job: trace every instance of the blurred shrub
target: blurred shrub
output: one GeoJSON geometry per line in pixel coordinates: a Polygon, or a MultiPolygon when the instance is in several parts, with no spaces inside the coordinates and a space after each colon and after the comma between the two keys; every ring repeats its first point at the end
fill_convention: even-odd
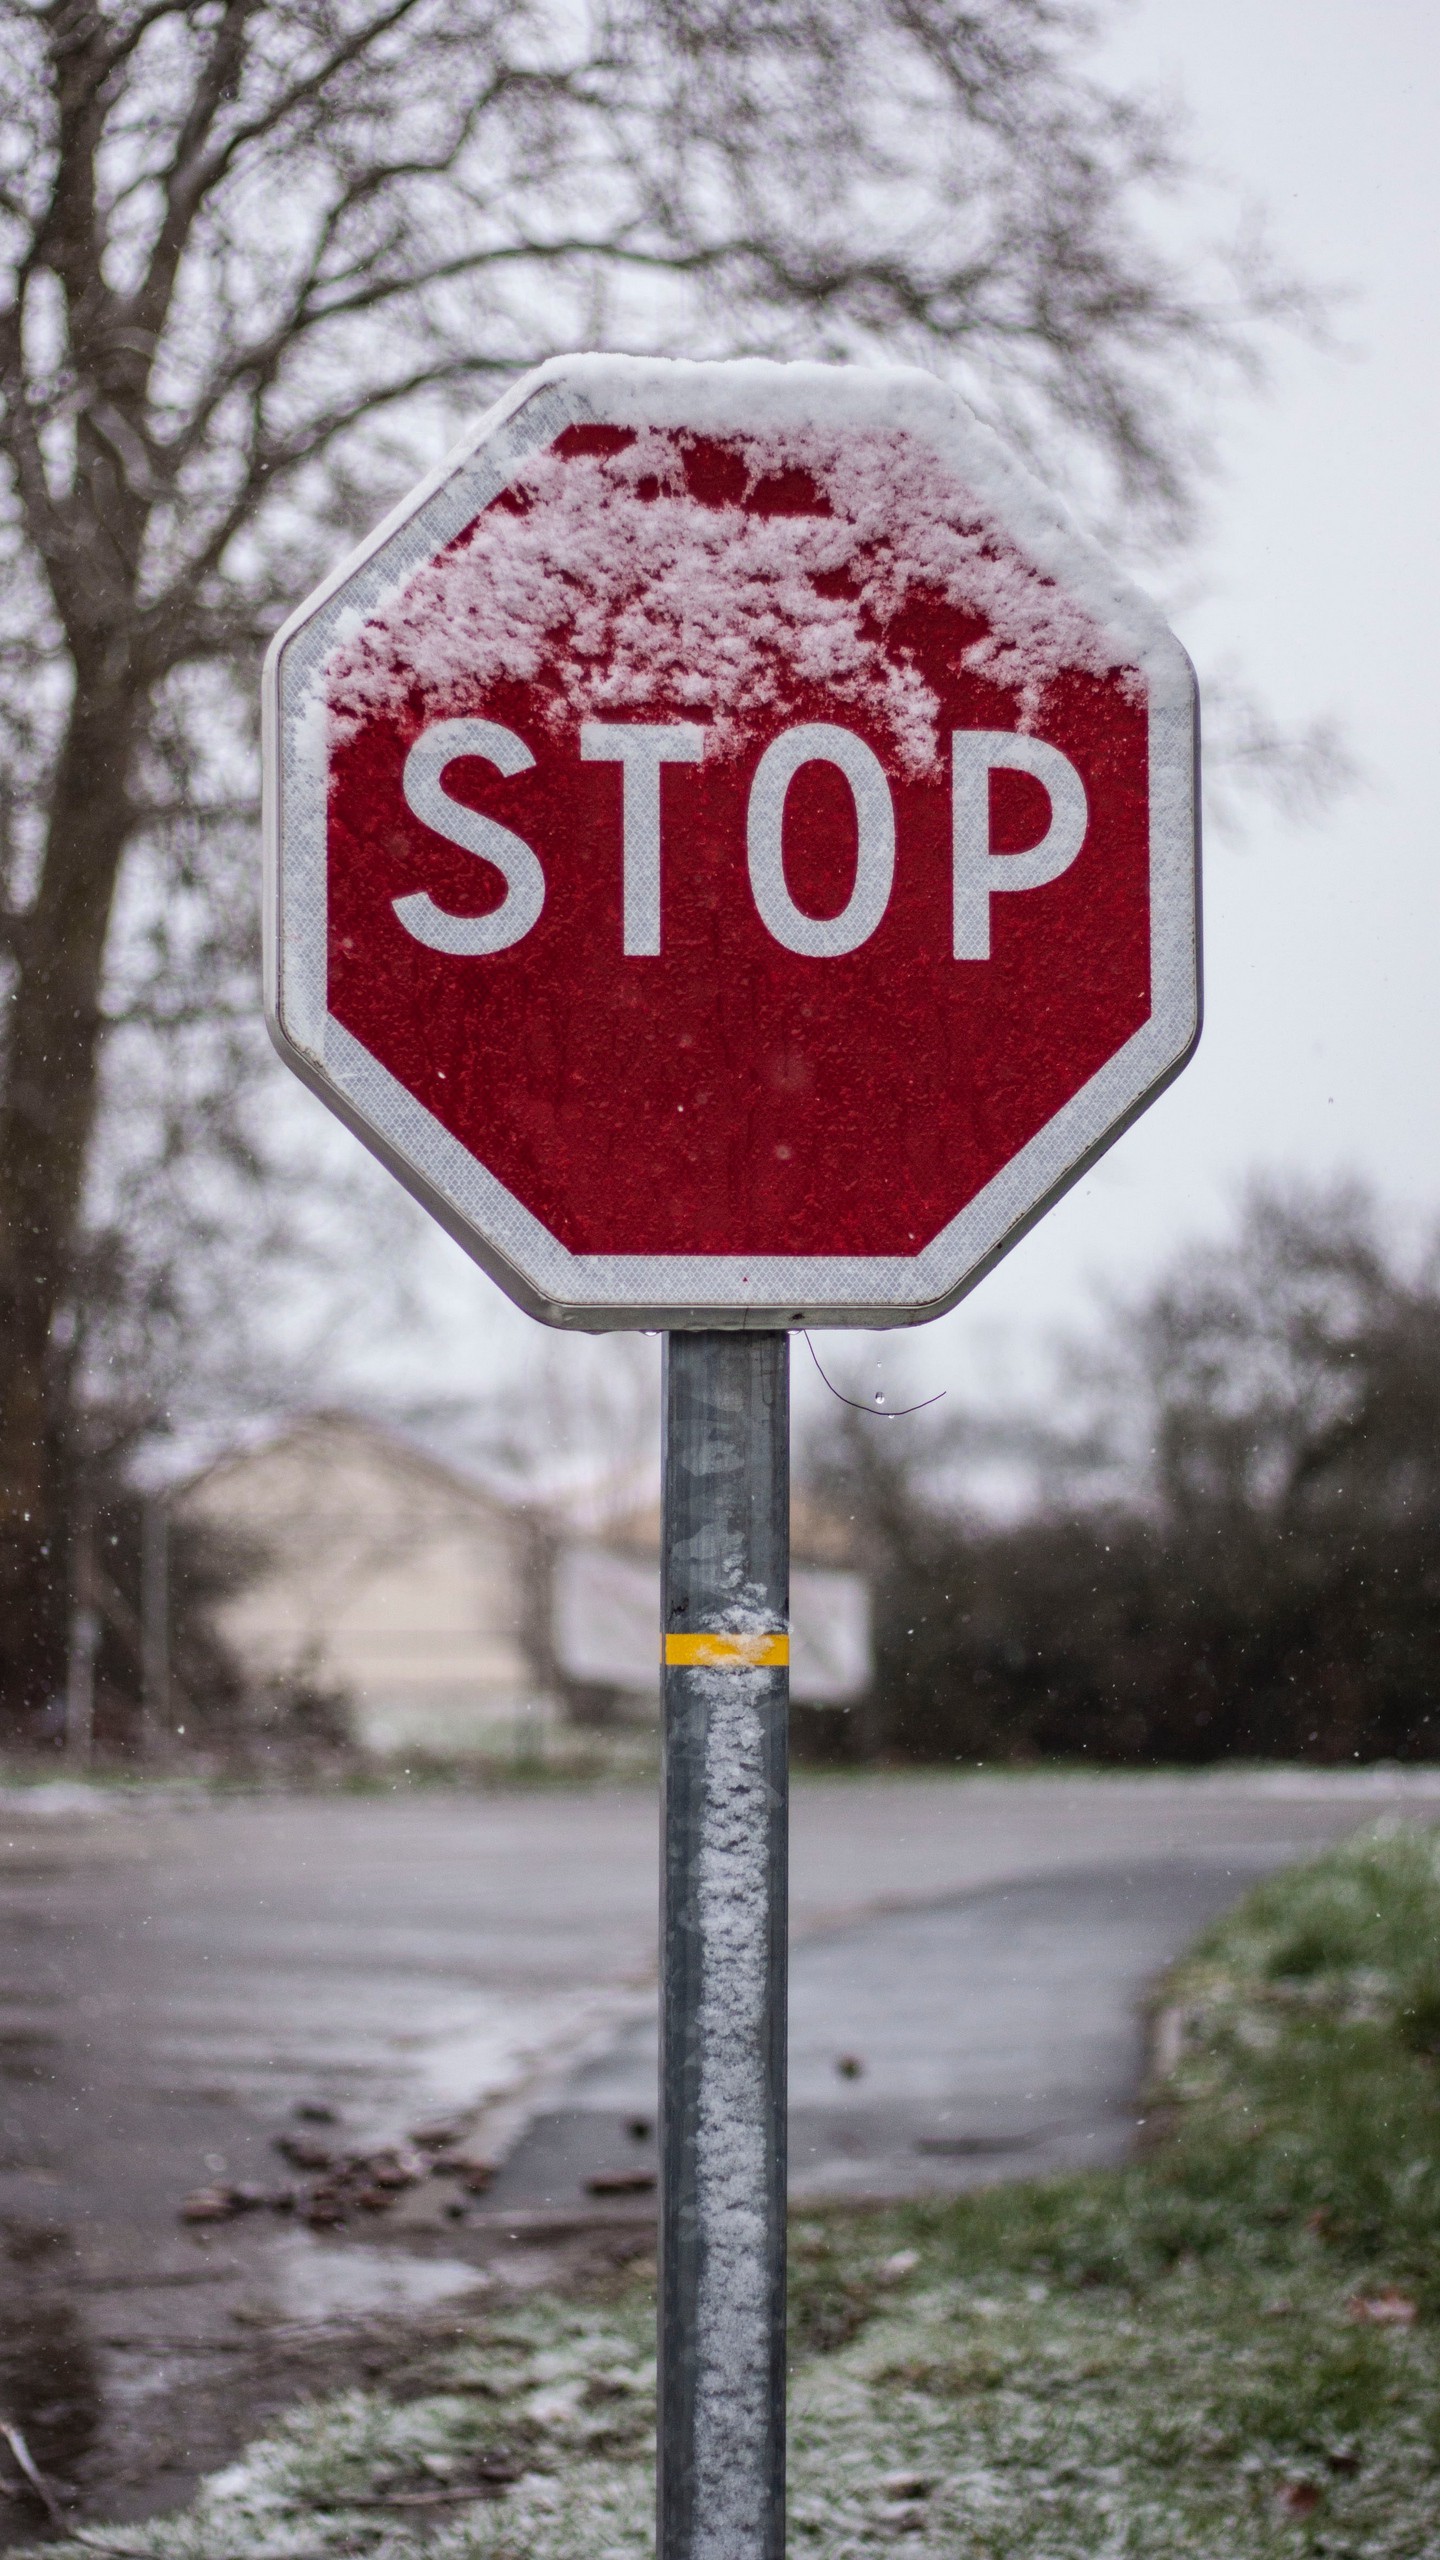
{"type": "Polygon", "coordinates": [[[1363,1192],[1296,1193],[1252,1192],[1232,1240],[1184,1255],[1139,1303],[1114,1309],[1100,1349],[1071,1357],[1057,1397],[1063,1419],[1030,1411],[1000,1419],[956,1413],[952,1401],[905,1422],[840,1411],[809,1453],[813,1480],[850,1518],[876,1581],[878,1680],[867,1715],[828,1727],[831,1754],[986,1759],[1079,1754],[1110,1762],[1199,1762],[1232,1755],[1340,1760],[1435,1757],[1440,1621],[1440,1265],[1433,1256],[1407,1271],[1363,1192]],[[969,1496],[975,1463],[1000,1458],[1031,1491],[1000,1518],[969,1496]]]}

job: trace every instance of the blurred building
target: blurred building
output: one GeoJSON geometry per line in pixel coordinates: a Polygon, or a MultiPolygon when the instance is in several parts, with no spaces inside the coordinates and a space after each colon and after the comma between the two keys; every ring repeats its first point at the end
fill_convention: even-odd
{"type": "MultiPolygon", "coordinates": [[[[561,1516],[515,1505],[402,1436],[355,1414],[321,1413],[292,1420],[212,1463],[177,1495],[177,1506],[216,1535],[235,1561],[234,1588],[217,1609],[218,1633],[256,1688],[304,1689],[341,1700],[355,1740],[369,1752],[392,1754],[542,1756],[568,1724],[644,1727],[658,1714],[659,1512],[654,1504],[576,1537],[561,1516]]],[[[842,1528],[797,1502],[793,1526],[792,1693],[798,1704],[850,1705],[865,1695],[871,1676],[869,1589],[848,1558],[842,1528]]]]}
{"type": "Polygon", "coordinates": [[[343,1699],[355,1740],[387,1755],[408,1748],[440,1754],[539,1746],[560,1710],[535,1642],[534,1530],[524,1516],[402,1438],[358,1416],[324,1412],[291,1421],[255,1444],[231,1451],[207,1468],[179,1497],[180,1507],[218,1534],[235,1558],[237,1588],[216,1610],[218,1631],[248,1678],[258,1685],[302,1686],[343,1699]]]}
{"type": "MultiPolygon", "coordinates": [[[[615,1518],[601,1536],[567,1539],[558,1545],[553,1562],[550,1598],[551,1637],[557,1666],[581,1714],[620,1720],[658,1714],[658,1632],[660,1625],[660,1507],[656,1502],[615,1518]]],[[[848,1526],[797,1495],[791,1503],[791,1700],[797,1705],[851,1706],[864,1697],[871,1683],[872,1665],[869,1587],[852,1563],[848,1526]]]]}

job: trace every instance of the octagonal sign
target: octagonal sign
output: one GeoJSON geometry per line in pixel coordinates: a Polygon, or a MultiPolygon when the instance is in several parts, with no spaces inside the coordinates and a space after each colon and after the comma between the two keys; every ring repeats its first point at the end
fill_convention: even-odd
{"type": "Polygon", "coordinates": [[[952,1304],[1187,1060],[1198,1032],[1194,682],[1181,647],[940,384],[908,370],[565,358],[529,376],[278,635],[267,666],[267,1007],[281,1053],[524,1307],[578,1327],[914,1323],[952,1304]]]}

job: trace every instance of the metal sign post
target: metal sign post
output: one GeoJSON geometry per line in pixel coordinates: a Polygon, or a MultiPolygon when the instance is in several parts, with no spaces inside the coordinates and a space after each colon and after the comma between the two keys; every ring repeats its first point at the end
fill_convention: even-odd
{"type": "Polygon", "coordinates": [[[664,1707],[661,2046],[661,2190],[658,2541],[660,2560],[778,2560],[784,2546],[788,1693],[788,1337],[781,1333],[672,1332],[665,1341],[663,1545],[664,1707]]]}

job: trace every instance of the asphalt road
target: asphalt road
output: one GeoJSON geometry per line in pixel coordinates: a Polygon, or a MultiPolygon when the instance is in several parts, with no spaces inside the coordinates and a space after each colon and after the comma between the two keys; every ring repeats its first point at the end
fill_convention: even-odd
{"type": "MultiPolygon", "coordinates": [[[[791,1963],[789,2166],[793,2201],[953,2191],[983,2181],[1120,2159],[1132,2143],[1143,2071],[1144,2001],[1153,1978],[1236,1893],[1237,1863],[1200,1858],[1128,1865],[1121,1873],[1086,1870],[993,1885],[917,1909],[885,1912],[797,1943],[791,1963]]],[[[580,2209],[596,2186],[624,2188],[653,2161],[657,2084],[657,2026],[647,2017],[581,2069],[526,2130],[487,2199],[491,2210],[580,2209]]]]}
{"type": "MultiPolygon", "coordinates": [[[[655,1799],[634,1789],[150,1804],[84,1813],[64,1794],[0,1797],[0,2224],[13,2278],[0,2289],[0,2385],[43,2432],[35,2373],[61,2366],[53,2458],[83,2478],[114,2390],[138,2407],[168,2358],[213,2347],[226,2322],[264,2331],[447,2298],[475,2284],[495,2231],[594,2206],[591,2179],[646,2174],[654,2119],[655,1799]],[[457,2212],[457,2189],[431,2180],[391,2214],[327,2236],[262,2213],[213,2230],[180,2223],[181,2199],[206,2182],[283,2177],[274,2145],[304,2110],[326,2109],[341,2145],[394,2140],[437,2111],[467,2110],[470,2148],[505,2158],[491,2193],[457,2212]]],[[[1391,1807],[1440,1817],[1440,1772],[1384,1775],[1094,1779],[947,1777],[809,1780],[796,1786],[793,1818],[792,2169],[796,2195],[901,2193],[1121,2155],[1134,2134],[1147,1986],[1198,1927],[1260,1875],[1391,1807]]],[[[178,2438],[168,2473],[135,2493],[150,2505],[200,2457],[178,2438]]]]}
{"type": "MultiPolygon", "coordinates": [[[[75,1813],[63,1789],[30,1812],[17,1790],[0,1807],[0,2221],[64,2226],[85,2265],[102,2271],[174,2241],[179,2199],[209,2178],[274,2179],[274,2140],[306,2103],[330,2106],[354,2143],[396,2138],[421,2117],[479,2103],[478,2147],[504,2153],[527,2116],[652,2114],[657,1815],[651,1791],[631,1789],[244,1801],[75,1813]]],[[[1346,1780],[1301,1773],[1255,1778],[892,1778],[801,1781],[794,1793],[792,1874],[794,2166],[806,2184],[871,2187],[917,2176],[914,2138],[979,2137],[997,2109],[1030,2141],[1041,2127],[1123,2121],[1138,2082],[1137,2009],[1147,1983],[1203,1920],[1259,1874],[1392,1805],[1440,1809],[1440,1772],[1346,1780]]],[[[516,2156],[495,2201],[542,2201],[549,2191],[516,2156]]]]}

